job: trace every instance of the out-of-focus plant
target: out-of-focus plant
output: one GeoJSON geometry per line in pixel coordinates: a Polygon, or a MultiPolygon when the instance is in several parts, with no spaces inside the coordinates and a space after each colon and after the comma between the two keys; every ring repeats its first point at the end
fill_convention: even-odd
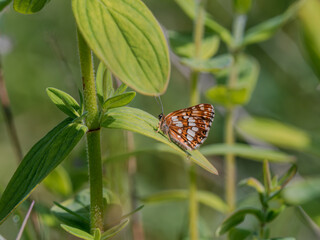
{"type": "Polygon", "coordinates": [[[294,164],[282,177],[275,176],[271,177],[269,165],[267,161],[264,161],[263,168],[263,185],[259,180],[252,178],[244,179],[240,184],[252,187],[258,193],[261,206],[261,208],[246,207],[238,209],[225,219],[223,223],[218,227],[216,234],[219,236],[224,234],[228,234],[228,239],[233,240],[256,239],[295,239],[293,238],[270,238],[271,230],[268,226],[287,206],[286,202],[282,196],[285,187],[295,174],[297,169],[294,164]],[[251,215],[255,217],[259,223],[259,228],[255,230],[250,230],[242,228],[237,228],[238,225],[242,223],[247,215],[251,215]]]}

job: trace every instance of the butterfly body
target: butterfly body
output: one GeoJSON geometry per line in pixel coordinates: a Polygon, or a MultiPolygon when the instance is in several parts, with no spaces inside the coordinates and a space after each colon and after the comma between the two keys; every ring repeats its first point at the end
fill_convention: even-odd
{"type": "Polygon", "coordinates": [[[208,136],[209,131],[214,118],[214,107],[210,104],[200,104],[195,106],[175,111],[165,116],[162,114],[159,115],[159,129],[164,133],[169,136],[170,140],[187,150],[193,150],[198,148],[205,140],[208,136]]]}

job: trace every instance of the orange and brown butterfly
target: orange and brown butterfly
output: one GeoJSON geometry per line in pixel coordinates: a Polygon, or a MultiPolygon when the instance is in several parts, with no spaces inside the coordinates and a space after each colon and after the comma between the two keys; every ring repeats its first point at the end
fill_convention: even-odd
{"type": "Polygon", "coordinates": [[[192,150],[196,149],[205,141],[208,136],[209,131],[215,115],[214,108],[211,104],[201,104],[172,112],[167,115],[159,114],[159,121],[158,132],[160,129],[164,133],[175,143],[181,147],[186,150],[192,150]]]}

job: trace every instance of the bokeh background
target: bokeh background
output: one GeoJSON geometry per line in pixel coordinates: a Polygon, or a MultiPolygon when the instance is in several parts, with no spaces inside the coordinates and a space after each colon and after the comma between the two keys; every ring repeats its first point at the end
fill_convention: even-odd
{"type": "MultiPolygon", "coordinates": [[[[41,12],[31,15],[23,15],[15,12],[10,5],[0,16],[0,33],[11,45],[9,51],[2,56],[3,71],[20,142],[24,153],[48,131],[65,117],[52,103],[44,91],[48,87],[54,87],[66,91],[78,99],[78,90],[81,86],[76,37],[76,25],[72,14],[70,1],[52,0],[41,12]]],[[[259,78],[251,100],[244,108],[237,111],[237,117],[246,114],[273,119],[296,127],[315,137],[320,136],[320,90],[319,81],[308,63],[302,41],[300,24],[296,19],[286,24],[271,40],[247,47],[246,52],[257,59],[261,67],[259,78]]],[[[166,153],[149,153],[137,156],[137,173],[135,177],[137,195],[142,197],[163,190],[187,188],[188,181],[185,166],[180,158],[166,153]]],[[[159,240],[184,239],[187,232],[187,202],[180,201],[146,205],[141,212],[146,239],[159,240]]],[[[146,0],[145,2],[165,29],[187,32],[192,32],[192,22],[172,0],[146,0]]],[[[320,239],[318,234],[295,208],[289,208],[272,224],[272,233],[278,236],[293,236],[299,239],[320,239]]],[[[165,113],[189,106],[189,81],[184,72],[173,64],[169,88],[162,98],[165,113]]],[[[11,145],[4,121],[4,115],[0,113],[0,190],[4,189],[17,166],[17,160],[11,145]]],[[[86,186],[87,175],[84,140],[62,164],[70,178],[72,190],[75,193],[86,186]]],[[[265,1],[256,0],[248,16],[247,26],[249,27],[284,12],[293,1],[285,0],[280,1],[274,0],[265,1]]],[[[199,168],[198,188],[209,190],[223,197],[224,189],[223,157],[208,158],[219,170],[221,176],[213,176],[199,168]]],[[[105,185],[113,188],[125,199],[127,195],[128,178],[125,173],[126,162],[107,164],[105,185]]],[[[306,178],[319,175],[320,164],[319,155],[299,151],[282,149],[296,157],[298,168],[298,178],[306,178]]],[[[126,133],[119,130],[103,130],[102,152],[105,157],[123,151],[126,147],[126,133]]],[[[233,15],[232,2],[223,0],[207,0],[207,11],[213,15],[217,22],[230,29],[233,15]]],[[[223,219],[224,215],[203,206],[200,209],[201,221],[209,240],[223,219]]],[[[237,181],[251,176],[262,180],[262,168],[261,163],[238,158],[237,165],[237,181]]],[[[42,239],[67,239],[67,235],[59,228],[58,221],[46,213],[42,225],[42,239]]],[[[224,121],[224,111],[217,106],[216,117],[208,139],[204,144],[223,143],[224,121]]],[[[44,186],[40,186],[33,195],[43,205],[44,213],[53,205],[52,201],[61,201],[69,197],[50,192],[44,186]]],[[[156,116],[162,111],[155,99],[138,94],[130,106],[137,107],[156,116]]],[[[246,204],[258,205],[256,195],[251,188],[237,186],[238,203],[245,199],[246,204]]],[[[0,234],[9,239],[14,239],[18,230],[15,218],[11,217],[0,227],[0,234]]],[[[156,142],[134,133],[134,143],[136,148],[146,148],[156,142]]],[[[202,74],[200,83],[202,91],[217,83],[211,74],[202,74]]],[[[271,169],[276,173],[282,173],[290,167],[286,164],[272,164],[271,169]]],[[[244,224],[254,227],[257,223],[251,218],[244,224]]],[[[222,43],[218,52],[223,53],[228,50],[222,43]]],[[[202,94],[201,102],[209,102],[202,94]]],[[[121,239],[130,239],[124,233],[121,239]]],[[[245,141],[239,137],[237,141],[245,141]]]]}

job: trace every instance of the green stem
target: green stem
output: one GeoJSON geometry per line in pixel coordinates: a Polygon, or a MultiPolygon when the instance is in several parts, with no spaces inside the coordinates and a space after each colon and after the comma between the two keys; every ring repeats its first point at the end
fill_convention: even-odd
{"type": "Polygon", "coordinates": [[[102,173],[102,167],[100,143],[100,132],[99,111],[97,103],[97,99],[93,69],[93,64],[91,51],[78,29],[78,43],[81,69],[83,85],[84,103],[85,110],[87,111],[86,124],[89,130],[86,135],[87,139],[87,154],[89,166],[90,197],[90,214],[91,230],[98,228],[103,232],[103,196],[102,173]]]}
{"type": "MultiPolygon", "coordinates": [[[[199,235],[198,230],[198,212],[197,189],[197,179],[196,166],[194,163],[190,163],[189,170],[189,230],[190,240],[197,240],[199,235]]],[[[202,40],[204,32],[204,26],[205,12],[204,7],[207,0],[195,0],[196,8],[196,18],[195,16],[193,35],[195,47],[194,58],[198,60],[201,56],[201,50],[202,40]]],[[[200,100],[199,87],[198,89],[199,74],[201,74],[197,71],[192,71],[191,76],[191,89],[190,102],[191,106],[198,104],[200,100]]]]}
{"type": "MultiPolygon", "coordinates": [[[[237,83],[238,77],[237,60],[239,53],[238,48],[241,44],[245,28],[246,20],[246,15],[236,15],[233,25],[234,49],[230,50],[234,57],[234,61],[231,67],[231,72],[227,83],[229,88],[235,88],[237,83]]],[[[236,168],[235,155],[231,153],[225,155],[226,162],[225,169],[226,174],[225,178],[226,186],[226,191],[225,196],[230,212],[235,209],[236,197],[236,168]]],[[[234,130],[233,126],[234,116],[234,108],[230,106],[227,111],[225,122],[225,143],[232,146],[235,142],[234,130]]]]}

